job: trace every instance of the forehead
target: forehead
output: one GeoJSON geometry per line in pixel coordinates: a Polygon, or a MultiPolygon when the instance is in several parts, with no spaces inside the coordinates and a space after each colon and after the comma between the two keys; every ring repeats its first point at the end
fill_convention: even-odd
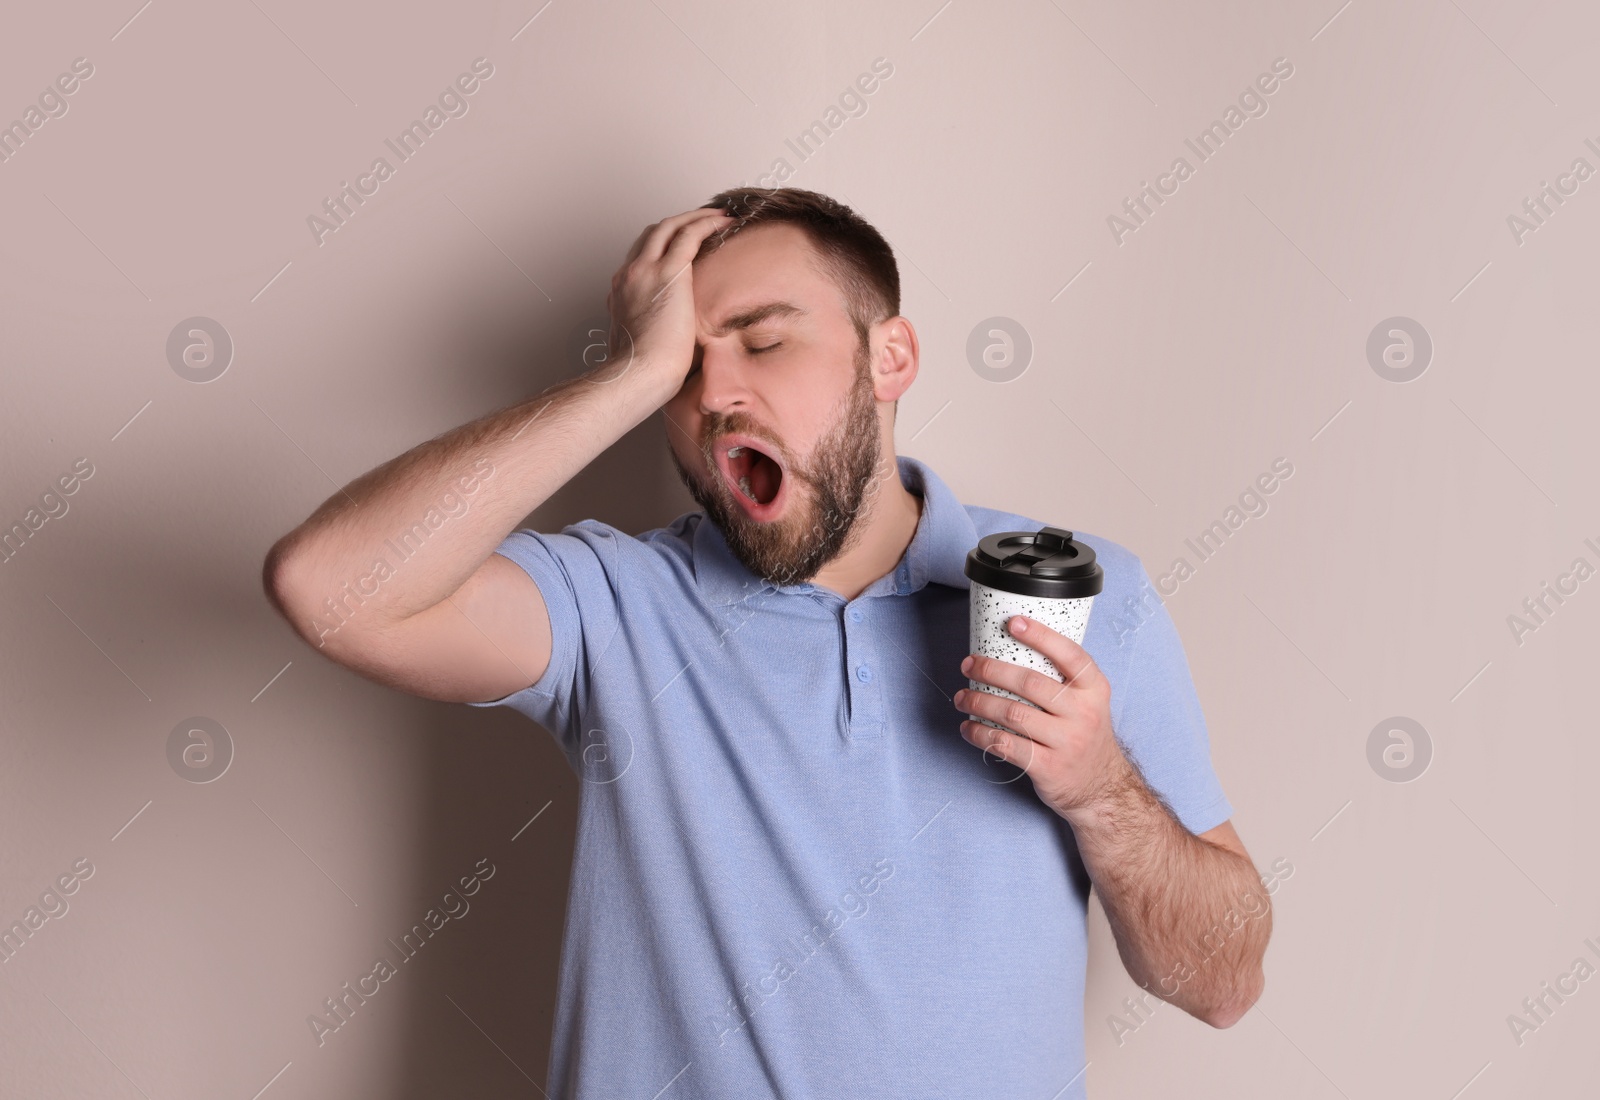
{"type": "Polygon", "coordinates": [[[731,235],[716,251],[694,263],[694,295],[699,312],[714,316],[753,301],[787,300],[811,310],[825,310],[831,303],[844,310],[843,298],[835,280],[804,230],[789,223],[772,223],[753,226],[731,235]]]}

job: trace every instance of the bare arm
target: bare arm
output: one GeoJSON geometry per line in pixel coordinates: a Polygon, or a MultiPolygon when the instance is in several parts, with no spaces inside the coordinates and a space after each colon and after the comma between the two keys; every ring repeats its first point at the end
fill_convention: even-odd
{"type": "Polygon", "coordinates": [[[700,208],[646,228],[613,280],[608,302],[619,331],[632,334],[612,361],[528,400],[432,439],[354,480],[274,545],[264,563],[264,583],[270,599],[301,636],[334,660],[380,682],[425,697],[450,701],[485,701],[511,693],[540,679],[550,659],[551,639],[542,597],[524,570],[493,551],[524,517],[679,390],[693,358],[695,323],[689,265],[705,237],[730,223],[721,213],[700,208]]]}
{"type": "Polygon", "coordinates": [[[963,723],[962,734],[970,742],[1027,771],[1040,798],[1071,824],[1080,854],[1109,919],[1125,967],[1139,985],[1215,1027],[1229,1027],[1247,1012],[1264,988],[1263,960],[1272,925],[1268,893],[1230,822],[1198,835],[1191,834],[1153,794],[1112,733],[1109,681],[1080,644],[1021,614],[1009,621],[1015,639],[1045,655],[1065,677],[1065,683],[1013,663],[973,654],[961,666],[975,680],[1008,690],[1035,706],[979,691],[963,690],[954,697],[956,707],[1009,728],[1000,730],[974,722],[963,723]]]}
{"type": "Polygon", "coordinates": [[[1100,798],[1072,821],[1078,848],[1105,909],[1126,969],[1140,986],[1216,1027],[1230,1027],[1248,1011],[1264,988],[1263,956],[1271,933],[1272,915],[1267,891],[1230,822],[1199,836],[1189,833],[1163,806],[1130,765],[1109,783],[1100,798]]]}

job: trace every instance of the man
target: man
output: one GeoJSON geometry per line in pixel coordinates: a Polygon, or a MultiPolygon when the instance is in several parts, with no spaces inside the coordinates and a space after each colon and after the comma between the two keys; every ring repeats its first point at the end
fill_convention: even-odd
{"type": "MultiPolygon", "coordinates": [[[[1053,661],[1067,683],[988,658],[969,663],[966,554],[984,534],[1045,526],[1034,519],[961,504],[927,465],[893,454],[894,406],[919,371],[918,336],[900,312],[898,275],[889,245],[850,209],[809,191],[739,189],[645,229],[611,283],[614,357],[596,370],[422,445],[353,482],[271,550],[267,591],[298,631],[330,657],[376,680],[427,698],[514,707],[551,730],[583,783],[548,1087],[558,1097],[1083,1097],[1086,894],[1098,891],[1128,972],[1151,993],[1220,1028],[1236,1022],[1259,996],[1271,910],[1209,761],[1206,729],[1175,630],[1134,554],[1085,534],[1106,573],[1101,606],[1142,608],[1136,630],[1093,617],[1084,647],[1019,616],[1015,636],[1053,661]],[[679,475],[703,509],[636,537],[589,519],[551,535],[513,528],[597,455],[659,408],[679,475]],[[380,548],[402,530],[422,548],[392,567],[380,548]],[[1036,707],[964,690],[968,676],[1022,695],[1036,707]]],[[[1035,468],[1048,477],[1048,443],[1038,441],[1035,468]]]]}

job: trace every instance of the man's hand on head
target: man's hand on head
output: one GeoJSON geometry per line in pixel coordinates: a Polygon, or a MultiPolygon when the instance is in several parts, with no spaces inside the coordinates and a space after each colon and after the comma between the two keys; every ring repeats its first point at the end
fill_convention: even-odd
{"type": "Polygon", "coordinates": [[[703,242],[712,234],[732,227],[736,220],[717,209],[696,208],[647,227],[634,242],[622,266],[614,273],[606,302],[612,321],[612,361],[622,359],[668,376],[675,394],[689,373],[694,357],[696,326],[691,266],[703,242]]]}

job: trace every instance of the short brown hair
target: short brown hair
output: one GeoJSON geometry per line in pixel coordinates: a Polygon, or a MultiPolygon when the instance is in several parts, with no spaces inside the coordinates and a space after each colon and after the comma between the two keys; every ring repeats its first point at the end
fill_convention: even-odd
{"type": "Polygon", "coordinates": [[[702,208],[719,208],[737,220],[727,231],[712,235],[702,245],[696,259],[713,253],[726,239],[747,226],[768,223],[790,223],[803,229],[843,291],[846,305],[863,347],[868,343],[868,326],[900,314],[900,286],[898,269],[891,247],[877,230],[847,206],[823,194],[798,188],[740,188],[720,192],[702,208]]]}

